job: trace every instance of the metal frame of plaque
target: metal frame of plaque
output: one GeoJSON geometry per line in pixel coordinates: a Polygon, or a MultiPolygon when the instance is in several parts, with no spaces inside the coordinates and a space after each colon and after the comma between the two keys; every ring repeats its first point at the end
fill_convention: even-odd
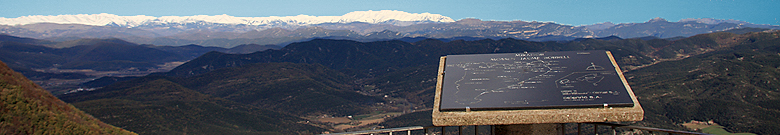
{"type": "Polygon", "coordinates": [[[450,55],[441,57],[433,113],[433,124],[437,126],[478,125],[533,124],[540,123],[567,123],[621,121],[639,121],[643,119],[643,111],[630,87],[624,78],[620,69],[609,51],[590,50],[583,51],[517,53],[461,55],[450,55]]]}

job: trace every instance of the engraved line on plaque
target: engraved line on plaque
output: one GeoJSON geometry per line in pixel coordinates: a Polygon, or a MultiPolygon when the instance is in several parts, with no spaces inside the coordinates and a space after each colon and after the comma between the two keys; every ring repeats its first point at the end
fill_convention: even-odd
{"type": "MultiPolygon", "coordinates": [[[[553,60],[542,60],[545,59],[550,59],[550,57],[521,57],[517,58],[491,58],[491,62],[461,62],[447,67],[456,67],[462,69],[464,73],[459,80],[454,82],[456,90],[455,94],[458,104],[466,105],[478,103],[482,101],[480,97],[487,94],[500,93],[517,90],[529,90],[536,89],[537,85],[541,85],[549,79],[555,77],[551,73],[562,72],[561,70],[567,68],[558,66],[559,61],[553,60]],[[499,85],[485,83],[497,82],[502,83],[499,85]],[[495,76],[486,76],[488,75],[497,75],[495,76]]],[[[514,101],[503,101],[507,104],[527,104],[531,102],[544,102],[548,100],[531,101],[524,99],[518,99],[514,101]]],[[[568,58],[568,56],[560,56],[560,58],[568,58]]]]}

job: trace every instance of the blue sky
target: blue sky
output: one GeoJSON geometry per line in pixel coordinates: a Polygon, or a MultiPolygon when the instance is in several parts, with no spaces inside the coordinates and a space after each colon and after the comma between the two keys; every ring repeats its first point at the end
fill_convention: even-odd
{"type": "Polygon", "coordinates": [[[630,22],[644,22],[656,17],[664,18],[670,21],[676,21],[686,18],[707,18],[740,20],[758,24],[780,25],[780,0],[270,0],[120,0],[0,0],[0,17],[12,18],[30,15],[92,14],[107,13],[125,16],[138,15],[161,16],[219,15],[224,14],[241,17],[292,16],[301,14],[319,16],[338,16],[353,11],[380,10],[396,10],[414,13],[422,13],[426,12],[447,16],[457,20],[467,18],[507,21],[513,20],[534,21],[550,21],[564,24],[575,25],[591,24],[603,22],[625,23],[630,22]]]}

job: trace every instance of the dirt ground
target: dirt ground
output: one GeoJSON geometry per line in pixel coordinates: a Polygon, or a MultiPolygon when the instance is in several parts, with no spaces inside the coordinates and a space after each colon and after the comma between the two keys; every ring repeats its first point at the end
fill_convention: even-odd
{"type": "Polygon", "coordinates": [[[322,118],[318,119],[318,121],[323,122],[328,122],[336,124],[347,123],[351,122],[351,119],[349,119],[345,117],[336,117],[332,118],[322,118]]]}

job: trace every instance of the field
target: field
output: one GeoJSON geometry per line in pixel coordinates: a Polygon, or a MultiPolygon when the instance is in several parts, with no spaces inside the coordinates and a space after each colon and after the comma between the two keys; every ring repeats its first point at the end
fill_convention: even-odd
{"type": "Polygon", "coordinates": [[[703,122],[692,120],[691,122],[685,123],[682,125],[690,129],[703,132],[704,133],[719,135],[755,135],[757,134],[749,133],[732,133],[725,130],[723,126],[718,125],[718,124],[711,121],[707,122],[703,122]]]}
{"type": "Polygon", "coordinates": [[[721,126],[709,126],[711,127],[707,127],[700,130],[704,133],[706,133],[720,135],[755,135],[757,134],[749,133],[731,133],[722,128],[725,128],[721,126]]]}
{"type": "Polygon", "coordinates": [[[355,130],[369,130],[377,128],[384,128],[382,127],[371,126],[383,122],[387,119],[395,117],[403,114],[403,112],[393,112],[379,111],[375,111],[369,114],[364,114],[353,116],[338,117],[322,116],[310,116],[307,118],[315,122],[309,124],[320,127],[329,127],[338,131],[355,130]]]}

